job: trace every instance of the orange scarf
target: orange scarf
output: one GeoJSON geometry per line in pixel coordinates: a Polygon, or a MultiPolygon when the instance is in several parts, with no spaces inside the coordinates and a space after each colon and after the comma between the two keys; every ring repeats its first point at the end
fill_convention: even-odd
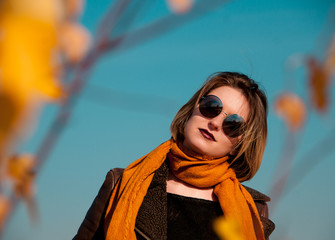
{"type": "Polygon", "coordinates": [[[127,239],[135,240],[136,236],[134,231],[137,214],[151,182],[155,172],[161,165],[169,153],[170,164],[170,168],[175,176],[185,182],[198,187],[214,187],[214,192],[219,201],[225,217],[234,219],[240,224],[241,230],[246,239],[264,240],[262,225],[254,202],[251,196],[238,181],[234,171],[230,168],[226,157],[218,159],[201,159],[185,155],[178,147],[174,140],[170,139],[153,150],[153,151],[129,165],[125,170],[121,178],[116,185],[114,189],[106,212],[105,221],[105,231],[106,239],[129,240],[127,239]]]}

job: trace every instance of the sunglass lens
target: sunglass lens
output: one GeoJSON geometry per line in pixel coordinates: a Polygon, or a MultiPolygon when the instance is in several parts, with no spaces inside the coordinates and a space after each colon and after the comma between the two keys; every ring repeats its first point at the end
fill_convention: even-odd
{"type": "Polygon", "coordinates": [[[222,127],[225,134],[230,137],[237,137],[243,134],[245,130],[246,126],[246,124],[244,120],[241,116],[236,114],[232,114],[232,115],[227,116],[223,122],[223,123],[222,127]]]}
{"type": "Polygon", "coordinates": [[[222,109],[222,104],[219,98],[213,95],[209,95],[202,98],[199,105],[199,109],[202,115],[208,118],[213,118],[217,116],[221,113],[222,109]]]}

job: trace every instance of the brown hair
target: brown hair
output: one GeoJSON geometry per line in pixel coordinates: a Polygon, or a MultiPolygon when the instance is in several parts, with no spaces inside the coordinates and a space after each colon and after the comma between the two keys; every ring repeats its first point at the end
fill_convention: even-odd
{"type": "Polygon", "coordinates": [[[190,118],[201,97],[205,96],[211,91],[219,87],[226,86],[241,90],[241,91],[249,103],[250,110],[248,118],[246,131],[243,135],[241,140],[234,150],[235,154],[230,156],[230,167],[234,169],[238,179],[242,182],[243,181],[250,180],[257,172],[261,164],[263,155],[265,148],[267,136],[267,99],[265,93],[258,88],[258,84],[253,80],[243,74],[235,72],[218,72],[210,76],[203,85],[181,109],[177,113],[173,121],[172,121],[170,129],[173,137],[177,142],[184,142],[184,129],[187,122],[190,118]]]}

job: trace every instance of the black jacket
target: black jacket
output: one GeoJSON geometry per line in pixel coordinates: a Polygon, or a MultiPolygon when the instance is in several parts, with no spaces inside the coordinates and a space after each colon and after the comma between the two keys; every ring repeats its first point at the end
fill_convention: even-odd
{"type": "MultiPolygon", "coordinates": [[[[143,239],[167,239],[167,204],[166,181],[168,174],[168,169],[167,164],[163,164],[156,172],[146,195],[139,210],[136,220],[135,231],[138,240],[143,239]]],[[[103,184],[91,207],[88,211],[76,235],[72,240],[91,240],[104,239],[104,230],[103,228],[105,215],[111,193],[119,177],[121,176],[124,169],[116,168],[109,171],[103,184]]],[[[275,228],[274,223],[268,219],[268,208],[266,202],[270,201],[269,197],[253,189],[244,186],[249,192],[255,201],[263,226],[265,236],[266,240],[275,228]]]]}

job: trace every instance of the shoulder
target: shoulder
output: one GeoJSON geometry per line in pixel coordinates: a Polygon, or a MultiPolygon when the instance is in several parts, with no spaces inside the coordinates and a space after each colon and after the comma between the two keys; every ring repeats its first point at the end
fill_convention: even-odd
{"type": "Polygon", "coordinates": [[[124,169],[120,168],[115,168],[110,170],[107,174],[105,179],[100,189],[91,206],[87,212],[85,217],[82,223],[79,228],[77,233],[73,240],[92,239],[102,239],[104,235],[103,225],[106,208],[112,191],[117,181],[122,174],[124,169]]]}
{"type": "Polygon", "coordinates": [[[268,202],[272,199],[270,197],[252,188],[248,187],[244,185],[242,186],[248,191],[255,201],[257,200],[261,201],[268,202]]]}
{"type": "Polygon", "coordinates": [[[260,217],[263,225],[264,233],[266,240],[275,228],[275,224],[269,219],[269,214],[267,202],[268,202],[272,199],[270,197],[252,188],[251,188],[244,185],[243,186],[250,194],[253,198],[254,201],[260,217]]]}
{"type": "Polygon", "coordinates": [[[110,170],[107,174],[105,181],[106,184],[109,185],[109,189],[113,189],[116,183],[124,171],[124,168],[114,168],[110,170]]]}

